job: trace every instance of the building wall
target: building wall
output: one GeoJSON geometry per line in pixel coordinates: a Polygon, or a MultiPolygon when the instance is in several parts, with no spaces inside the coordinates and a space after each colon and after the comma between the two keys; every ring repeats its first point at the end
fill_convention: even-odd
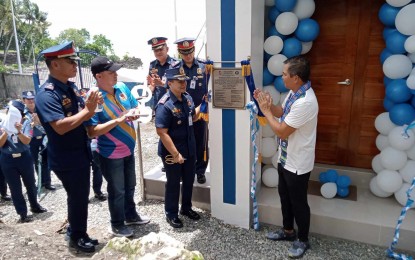
{"type": "Polygon", "coordinates": [[[16,74],[4,73],[0,73],[0,98],[11,98],[15,99],[16,98],[20,98],[21,96],[22,91],[29,90],[34,90],[34,86],[33,82],[32,75],[28,74],[16,74]]]}

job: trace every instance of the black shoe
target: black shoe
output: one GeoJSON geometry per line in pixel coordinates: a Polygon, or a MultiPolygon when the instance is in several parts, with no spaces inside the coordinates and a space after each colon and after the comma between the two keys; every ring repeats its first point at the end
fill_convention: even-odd
{"type": "Polygon", "coordinates": [[[197,181],[199,184],[203,184],[207,181],[206,180],[205,174],[197,174],[197,181]]]}
{"type": "Polygon", "coordinates": [[[39,205],[35,207],[33,207],[31,208],[31,212],[36,213],[42,213],[47,212],[47,209],[39,205]]]}
{"type": "Polygon", "coordinates": [[[166,217],[167,222],[174,228],[182,228],[183,226],[183,224],[181,220],[177,217],[171,217],[173,218],[166,217]]]}
{"type": "Polygon", "coordinates": [[[99,245],[99,243],[98,239],[92,238],[88,236],[85,238],[85,242],[86,241],[90,243],[95,246],[98,245],[99,245]]]}
{"type": "Polygon", "coordinates": [[[11,201],[12,200],[11,196],[10,196],[7,194],[3,195],[1,195],[1,199],[4,201],[11,201]]]}
{"type": "Polygon", "coordinates": [[[21,223],[27,223],[32,221],[33,219],[33,217],[31,216],[25,215],[21,215],[21,216],[18,222],[21,223]]]}
{"type": "Polygon", "coordinates": [[[95,247],[92,243],[88,241],[84,238],[81,238],[76,241],[75,241],[71,239],[69,241],[69,246],[76,249],[76,250],[81,251],[87,253],[95,252],[95,247]]]}
{"type": "Polygon", "coordinates": [[[106,195],[101,192],[99,193],[95,193],[94,197],[98,199],[100,201],[106,201],[107,199],[106,195]]]}
{"type": "Polygon", "coordinates": [[[191,209],[190,209],[186,211],[180,211],[180,214],[185,216],[189,218],[190,219],[194,220],[198,220],[200,219],[200,215],[191,209]]]}
{"type": "Polygon", "coordinates": [[[56,188],[54,185],[50,184],[45,184],[47,185],[43,185],[43,186],[45,189],[53,191],[57,189],[56,188]]]}

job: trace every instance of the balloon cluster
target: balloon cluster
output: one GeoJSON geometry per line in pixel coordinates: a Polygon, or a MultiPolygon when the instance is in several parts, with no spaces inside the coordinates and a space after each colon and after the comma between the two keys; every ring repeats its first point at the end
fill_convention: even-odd
{"type": "MultiPolygon", "coordinates": [[[[266,32],[266,39],[264,43],[264,60],[266,65],[263,72],[263,91],[269,92],[275,105],[283,103],[289,91],[285,86],[282,78],[283,62],[288,58],[309,52],[312,46],[313,42],[317,37],[319,33],[319,26],[317,22],[310,18],[313,14],[315,10],[315,4],[314,0],[265,0],[268,12],[268,19],[271,24],[266,32]]],[[[262,128],[262,136],[263,136],[261,149],[262,161],[266,165],[262,170],[262,180],[264,184],[269,187],[276,187],[278,184],[278,174],[276,169],[278,161],[277,142],[275,134],[270,127],[267,125],[262,128]]]]}
{"type": "Polygon", "coordinates": [[[349,188],[351,181],[350,177],[346,175],[339,175],[336,170],[330,169],[329,171],[323,172],[320,173],[319,178],[320,182],[324,184],[321,187],[320,191],[323,197],[328,198],[333,198],[337,195],[341,197],[346,197],[350,194],[349,188]]]}
{"type": "MultiPolygon", "coordinates": [[[[380,9],[378,14],[380,21],[385,25],[383,36],[386,46],[379,57],[383,65],[384,81],[386,89],[384,103],[385,112],[377,116],[375,123],[375,127],[379,133],[376,139],[376,146],[381,152],[372,159],[372,168],[378,174],[370,181],[370,189],[373,194],[379,197],[388,197],[394,195],[396,199],[401,205],[405,205],[407,200],[406,192],[415,176],[415,133],[411,127],[415,126],[415,14],[415,4],[409,0],[387,0],[380,9]]],[[[415,192],[410,196],[415,200],[415,192]]]]}

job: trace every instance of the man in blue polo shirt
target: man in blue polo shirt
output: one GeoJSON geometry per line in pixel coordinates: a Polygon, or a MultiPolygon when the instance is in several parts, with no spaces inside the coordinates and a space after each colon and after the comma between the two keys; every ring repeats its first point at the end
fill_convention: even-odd
{"type": "Polygon", "coordinates": [[[90,186],[90,167],[91,153],[87,144],[88,139],[85,127],[83,123],[94,115],[96,106],[103,100],[97,90],[90,92],[85,103],[79,94],[76,85],[68,79],[76,76],[79,57],[78,58],[72,41],[63,44],[51,47],[41,52],[44,57],[50,73],[47,81],[43,84],[36,97],[36,107],[39,118],[46,132],[48,139],[47,145],[49,166],[61,181],[67,193],[68,219],[71,230],[69,246],[83,252],[94,252],[98,241],[89,237],[87,232],[88,205],[90,186]]]}

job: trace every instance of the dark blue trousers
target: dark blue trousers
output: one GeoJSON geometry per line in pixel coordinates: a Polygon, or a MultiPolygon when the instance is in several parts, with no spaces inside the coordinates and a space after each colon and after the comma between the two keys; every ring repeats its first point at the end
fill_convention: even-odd
{"type": "MultiPolygon", "coordinates": [[[[1,168],[1,164],[0,167],[0,194],[1,196],[5,196],[7,193],[7,184],[3,173],[1,168]]],[[[0,154],[0,162],[1,160],[1,152],[0,154]]]]}
{"type": "Polygon", "coordinates": [[[101,189],[103,181],[103,179],[101,169],[100,167],[99,154],[95,151],[92,152],[93,158],[91,164],[92,165],[93,179],[93,189],[94,193],[99,194],[101,193],[101,189]]]}
{"type": "Polygon", "coordinates": [[[47,158],[47,154],[41,154],[39,157],[39,152],[45,148],[42,144],[44,136],[40,139],[35,138],[37,137],[33,137],[30,143],[30,150],[34,165],[35,165],[35,170],[38,174],[39,160],[41,155],[41,182],[42,186],[51,184],[51,174],[50,170],[48,166],[47,158]]]}
{"type": "Polygon", "coordinates": [[[207,148],[207,144],[208,140],[207,138],[208,134],[206,131],[207,131],[207,126],[206,122],[202,120],[197,121],[193,123],[194,132],[196,143],[196,168],[195,170],[196,174],[205,174],[206,169],[208,164],[209,156],[207,148]],[[204,160],[204,154],[206,148],[206,155],[207,157],[205,162],[204,160]]]}
{"type": "Polygon", "coordinates": [[[26,188],[29,202],[31,207],[38,207],[36,188],[33,165],[31,156],[28,150],[19,154],[22,156],[14,158],[11,154],[2,153],[0,161],[1,167],[5,178],[9,186],[13,203],[15,207],[17,214],[26,216],[28,212],[26,202],[23,195],[22,189],[22,185],[21,180],[26,188]]]}
{"type": "Polygon", "coordinates": [[[75,241],[87,235],[86,231],[87,231],[88,206],[90,186],[90,166],[79,169],[68,171],[54,171],[56,175],[61,181],[67,193],[68,220],[71,227],[71,239],[75,241]]]}
{"type": "Polygon", "coordinates": [[[192,205],[191,201],[192,197],[193,185],[195,177],[195,157],[190,157],[182,164],[174,163],[176,164],[167,164],[164,158],[162,158],[163,164],[165,168],[167,181],[165,185],[165,210],[166,216],[170,218],[178,216],[179,207],[180,185],[180,181],[182,181],[182,202],[181,209],[184,211],[191,209],[192,205]]]}

